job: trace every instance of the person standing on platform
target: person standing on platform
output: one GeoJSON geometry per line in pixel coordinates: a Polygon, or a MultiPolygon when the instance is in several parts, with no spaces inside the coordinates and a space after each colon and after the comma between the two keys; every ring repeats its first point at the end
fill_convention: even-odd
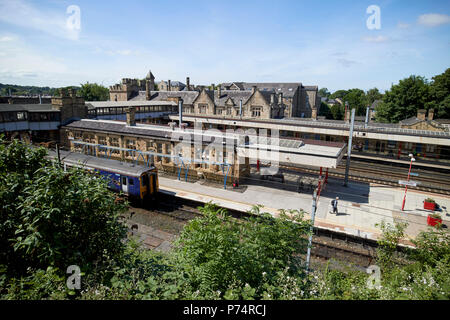
{"type": "Polygon", "coordinates": [[[333,214],[334,212],[337,216],[338,214],[338,203],[339,197],[336,197],[336,199],[331,201],[331,203],[333,207],[333,214]]]}

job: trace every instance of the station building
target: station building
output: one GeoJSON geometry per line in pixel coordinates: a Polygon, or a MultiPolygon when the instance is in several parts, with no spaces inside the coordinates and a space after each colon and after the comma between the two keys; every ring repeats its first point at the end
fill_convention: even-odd
{"type": "MultiPolygon", "coordinates": [[[[353,139],[352,157],[404,162],[409,160],[408,154],[414,153],[416,160],[416,165],[450,167],[450,132],[449,127],[450,121],[433,119],[433,110],[429,111],[428,118],[425,110],[419,110],[417,116],[394,124],[355,121],[353,139]]],[[[237,119],[232,117],[222,116],[192,116],[188,114],[183,114],[183,121],[193,125],[199,122],[205,129],[214,128],[221,130],[244,128],[253,128],[257,131],[261,129],[278,130],[280,136],[285,137],[331,142],[340,142],[347,143],[350,129],[350,118],[348,114],[345,121],[328,120],[317,118],[306,119],[296,118],[270,119],[258,119],[243,116],[237,119]]],[[[179,116],[175,114],[168,117],[172,120],[178,122],[179,116]]]]}
{"type": "Polygon", "coordinates": [[[275,144],[269,137],[260,138],[248,132],[223,133],[217,130],[213,131],[198,131],[183,126],[179,128],[176,123],[164,125],[136,123],[134,107],[129,107],[126,121],[85,119],[79,120],[66,125],[61,128],[65,137],[64,142],[70,150],[125,161],[133,161],[137,163],[146,164],[152,163],[160,170],[185,176],[201,176],[207,179],[231,181],[249,175],[251,162],[257,159],[268,161],[272,163],[307,165],[326,168],[337,168],[345,153],[346,147],[344,143],[328,143],[313,141],[303,141],[295,138],[285,139],[278,139],[275,144]]]}

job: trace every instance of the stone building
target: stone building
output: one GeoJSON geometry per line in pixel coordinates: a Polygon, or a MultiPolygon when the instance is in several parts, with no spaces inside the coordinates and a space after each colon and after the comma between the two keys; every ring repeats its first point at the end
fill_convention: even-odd
{"type": "Polygon", "coordinates": [[[9,139],[16,138],[29,142],[50,142],[59,143],[64,137],[60,133],[59,126],[84,118],[88,117],[88,111],[83,98],[76,96],[75,90],[71,89],[60,89],[59,94],[51,99],[51,103],[5,104],[0,104],[0,131],[4,132],[9,139]]]}
{"type": "Polygon", "coordinates": [[[110,97],[110,101],[127,101],[138,95],[140,91],[147,90],[147,86],[151,90],[155,90],[155,81],[154,83],[155,78],[153,74],[149,71],[144,80],[125,78],[122,79],[122,83],[114,85],[109,87],[110,97]]]}
{"type": "Polygon", "coordinates": [[[149,72],[145,80],[145,88],[139,85],[138,80],[134,79],[123,79],[121,84],[110,86],[110,100],[115,101],[144,101],[174,101],[178,103],[179,99],[183,100],[184,112],[191,115],[208,116],[238,117],[267,119],[276,118],[307,118],[316,117],[320,103],[317,86],[304,86],[300,83],[252,83],[242,82],[224,83],[216,87],[213,83],[210,87],[218,90],[211,90],[207,87],[193,86],[187,76],[186,84],[171,80],[159,82],[159,90],[155,92],[155,83],[153,74],[149,72]],[[242,114],[239,113],[241,100],[242,102],[242,114]]]}
{"type": "Polygon", "coordinates": [[[127,116],[126,122],[99,120],[79,120],[62,127],[62,130],[66,136],[66,145],[72,152],[84,152],[98,156],[107,156],[113,159],[124,161],[136,161],[141,164],[152,163],[160,170],[176,174],[181,167],[183,177],[186,173],[195,177],[202,176],[207,179],[223,181],[226,175],[229,183],[238,178],[246,175],[250,172],[249,159],[240,159],[234,149],[229,151],[226,146],[221,144],[215,148],[210,148],[209,142],[203,142],[198,150],[198,145],[181,143],[184,141],[194,141],[195,131],[179,130],[176,126],[136,125],[134,108],[130,106],[127,116]],[[183,165],[177,160],[179,155],[184,158],[199,159],[199,161],[191,161],[183,165]],[[178,135],[182,138],[178,142],[173,140],[173,135],[178,135]],[[138,158],[136,153],[129,150],[135,150],[144,154],[138,158]],[[84,147],[76,142],[91,144],[84,147]],[[105,148],[98,145],[112,147],[109,151],[105,148]],[[228,165],[223,166],[224,162],[228,165]]]}
{"type": "Polygon", "coordinates": [[[248,91],[255,87],[260,91],[265,92],[273,92],[276,94],[282,93],[283,105],[285,105],[284,112],[284,117],[293,117],[310,118],[313,112],[313,108],[317,110],[320,106],[320,98],[318,94],[318,86],[303,86],[302,83],[258,83],[236,82],[231,83],[225,83],[221,84],[221,88],[227,90],[244,91],[248,91]]]}
{"type": "Polygon", "coordinates": [[[168,80],[167,82],[163,80],[158,83],[158,89],[161,91],[181,91],[185,89],[186,87],[187,86],[183,83],[179,81],[174,81],[168,80]]]}
{"type": "Polygon", "coordinates": [[[236,117],[269,119],[274,118],[283,118],[286,106],[283,102],[283,93],[276,94],[275,92],[261,91],[255,86],[250,91],[230,90],[222,90],[219,86],[218,90],[202,90],[194,101],[191,109],[186,109],[185,113],[189,115],[210,116],[236,117]]]}
{"type": "Polygon", "coordinates": [[[434,120],[434,109],[428,109],[428,117],[426,117],[426,109],[418,109],[417,112],[417,116],[406,119],[399,122],[401,128],[420,130],[437,131],[446,131],[446,127],[439,122],[434,120]]]}

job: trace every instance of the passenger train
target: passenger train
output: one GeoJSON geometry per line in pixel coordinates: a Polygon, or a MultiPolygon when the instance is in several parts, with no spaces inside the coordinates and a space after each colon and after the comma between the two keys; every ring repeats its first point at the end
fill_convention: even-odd
{"type": "MultiPolygon", "coordinates": [[[[158,179],[157,168],[153,166],[148,166],[137,165],[132,163],[109,159],[96,157],[74,152],[60,151],[60,159],[65,169],[68,167],[77,167],[84,168],[88,170],[96,172],[108,181],[108,186],[111,190],[120,192],[121,191],[132,200],[138,200],[142,203],[145,203],[156,198],[159,186],[158,179]]],[[[49,150],[49,158],[56,161],[57,153],[49,150]]]]}

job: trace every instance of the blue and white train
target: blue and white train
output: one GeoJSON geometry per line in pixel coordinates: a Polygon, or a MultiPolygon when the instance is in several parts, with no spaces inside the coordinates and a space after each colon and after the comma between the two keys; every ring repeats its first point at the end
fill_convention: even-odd
{"type": "MultiPolygon", "coordinates": [[[[65,168],[70,167],[80,167],[97,173],[101,176],[107,179],[109,188],[115,191],[121,191],[132,200],[139,200],[143,203],[156,198],[159,186],[158,179],[157,168],[153,166],[143,166],[111,159],[101,158],[78,153],[64,151],[60,151],[60,159],[65,168]]],[[[49,157],[56,160],[56,153],[49,150],[49,157]]]]}

